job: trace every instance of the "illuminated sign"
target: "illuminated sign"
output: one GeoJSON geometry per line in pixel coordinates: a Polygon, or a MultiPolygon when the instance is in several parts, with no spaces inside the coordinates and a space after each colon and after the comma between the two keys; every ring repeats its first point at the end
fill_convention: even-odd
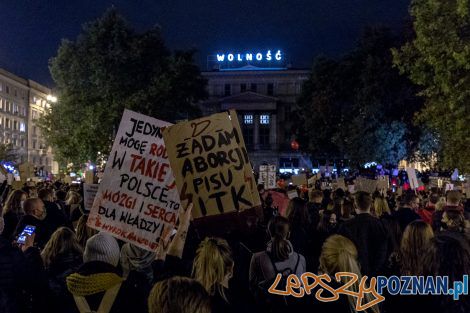
{"type": "Polygon", "coordinates": [[[268,50],[265,52],[258,52],[254,53],[250,52],[244,53],[226,53],[216,54],[217,62],[248,62],[252,61],[256,62],[269,61],[281,61],[283,58],[283,54],[280,50],[274,51],[268,50]]]}

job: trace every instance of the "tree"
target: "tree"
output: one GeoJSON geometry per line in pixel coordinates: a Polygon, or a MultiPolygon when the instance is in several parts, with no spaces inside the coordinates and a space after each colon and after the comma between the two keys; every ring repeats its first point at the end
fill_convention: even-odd
{"type": "Polygon", "coordinates": [[[418,131],[413,123],[414,113],[422,106],[422,101],[415,96],[416,88],[407,78],[400,76],[398,70],[393,68],[392,57],[390,48],[398,44],[399,39],[384,28],[367,28],[354,50],[336,61],[323,58],[316,60],[310,78],[306,83],[299,101],[298,116],[303,126],[301,144],[314,158],[335,159],[347,159],[357,165],[372,161],[395,164],[401,159],[412,155],[419,141],[418,131]]]}
{"type": "Polygon", "coordinates": [[[0,161],[17,161],[18,157],[17,153],[16,152],[11,144],[0,144],[0,161]]]}
{"type": "Polygon", "coordinates": [[[50,60],[50,70],[57,87],[59,100],[41,120],[40,124],[47,141],[55,150],[56,157],[63,164],[72,162],[78,164],[97,159],[98,152],[105,154],[109,152],[123,112],[125,108],[171,122],[179,119],[196,117],[200,112],[193,104],[206,97],[206,82],[193,62],[194,51],[179,51],[172,53],[165,47],[159,28],[154,28],[141,34],[133,30],[122,16],[114,8],[108,10],[102,17],[85,25],[82,32],[75,41],[64,40],[59,47],[57,55],[50,60]]]}
{"type": "Polygon", "coordinates": [[[458,167],[462,172],[470,172],[470,44],[470,25],[469,4],[468,0],[413,0],[410,7],[410,13],[414,20],[413,25],[416,36],[398,49],[393,49],[394,62],[401,72],[406,74],[415,83],[421,86],[423,90],[418,94],[425,98],[425,104],[418,117],[420,122],[428,126],[432,132],[437,133],[434,143],[439,142],[438,158],[439,162],[443,167],[452,168],[458,167]]]}

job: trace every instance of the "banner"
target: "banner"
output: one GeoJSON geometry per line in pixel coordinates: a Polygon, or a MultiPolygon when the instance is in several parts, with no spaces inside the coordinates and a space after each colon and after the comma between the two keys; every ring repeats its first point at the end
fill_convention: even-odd
{"type": "Polygon", "coordinates": [[[385,176],[380,176],[377,181],[377,189],[382,190],[388,190],[389,186],[389,176],[387,175],[383,175],[385,176]]]}
{"type": "Polygon", "coordinates": [[[115,237],[150,251],[155,251],[158,246],[159,239],[174,228],[177,220],[178,210],[180,206],[179,196],[174,181],[174,177],[170,167],[162,135],[162,128],[171,124],[125,109],[105,170],[103,177],[98,189],[88,221],[88,226],[109,233],[115,237]]]}
{"type": "Polygon", "coordinates": [[[193,214],[195,218],[248,209],[260,205],[260,201],[256,183],[240,128],[235,110],[228,113],[220,113],[187,122],[182,122],[164,129],[163,135],[167,148],[169,159],[182,200],[189,199],[193,204],[193,214]]]}
{"type": "Polygon", "coordinates": [[[99,188],[99,184],[89,184],[85,183],[83,187],[84,195],[84,204],[85,208],[87,211],[91,211],[94,201],[94,200],[99,188]]]}

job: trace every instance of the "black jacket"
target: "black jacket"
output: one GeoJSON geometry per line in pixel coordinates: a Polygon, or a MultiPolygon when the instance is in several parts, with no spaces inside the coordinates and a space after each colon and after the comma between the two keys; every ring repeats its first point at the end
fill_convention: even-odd
{"type": "Polygon", "coordinates": [[[339,231],[339,234],[349,238],[356,246],[358,252],[358,256],[361,267],[362,274],[368,276],[368,277],[380,275],[384,268],[388,255],[387,256],[389,237],[383,225],[380,220],[366,213],[367,214],[359,214],[353,219],[344,222],[339,231]]]}
{"type": "Polygon", "coordinates": [[[48,290],[47,281],[39,251],[35,248],[30,248],[24,253],[19,249],[12,246],[10,242],[0,236],[0,311],[3,313],[43,312],[47,312],[45,300],[45,296],[48,290]]]}
{"type": "Polygon", "coordinates": [[[59,227],[64,226],[70,226],[68,225],[67,224],[67,220],[65,212],[63,211],[59,205],[53,202],[46,201],[42,201],[44,202],[44,206],[47,213],[47,215],[45,219],[44,218],[44,223],[48,229],[49,233],[51,234],[55,232],[59,227]]]}
{"type": "Polygon", "coordinates": [[[410,208],[401,208],[393,213],[393,217],[395,218],[399,225],[402,233],[403,233],[407,225],[416,220],[421,220],[421,217],[410,208]]]}

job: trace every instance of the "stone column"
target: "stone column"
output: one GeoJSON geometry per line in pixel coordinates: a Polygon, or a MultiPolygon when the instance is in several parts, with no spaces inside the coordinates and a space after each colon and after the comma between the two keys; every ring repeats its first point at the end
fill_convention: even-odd
{"type": "Polygon", "coordinates": [[[275,114],[271,114],[270,117],[270,133],[269,142],[272,150],[276,151],[278,150],[277,135],[277,115],[275,114]]]}
{"type": "Polygon", "coordinates": [[[253,115],[254,121],[254,130],[253,137],[254,151],[259,150],[259,118],[260,118],[259,114],[255,114],[253,115]]]}

